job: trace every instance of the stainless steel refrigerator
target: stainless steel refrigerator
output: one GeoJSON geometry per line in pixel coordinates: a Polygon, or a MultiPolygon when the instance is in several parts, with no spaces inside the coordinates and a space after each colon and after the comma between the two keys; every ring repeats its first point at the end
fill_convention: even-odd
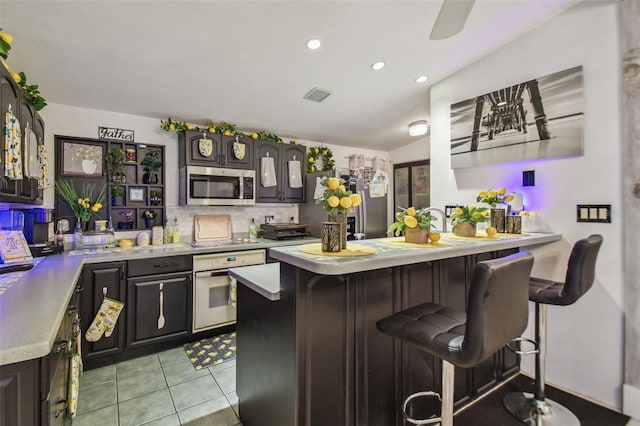
{"type": "MultiPolygon", "coordinates": [[[[364,238],[377,238],[386,237],[387,223],[387,196],[375,198],[370,198],[368,184],[361,178],[357,179],[347,176],[341,176],[345,181],[350,191],[359,193],[362,199],[362,204],[354,209],[353,213],[349,214],[348,221],[348,239],[353,239],[355,234],[364,234],[364,238]]],[[[311,173],[307,175],[306,196],[306,204],[299,204],[299,222],[308,225],[308,229],[312,236],[320,238],[320,223],[328,220],[328,216],[321,205],[315,205],[314,195],[317,177],[322,178],[336,176],[335,171],[311,173]]]]}

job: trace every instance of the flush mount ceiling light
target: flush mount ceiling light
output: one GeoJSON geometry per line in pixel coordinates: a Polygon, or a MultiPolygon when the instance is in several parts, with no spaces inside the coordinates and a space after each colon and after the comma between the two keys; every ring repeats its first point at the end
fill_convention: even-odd
{"type": "Polygon", "coordinates": [[[420,76],[415,79],[416,83],[422,83],[426,81],[427,81],[428,77],[429,76],[423,75],[421,76],[420,76]]]}
{"type": "Polygon", "coordinates": [[[321,40],[317,39],[318,38],[315,38],[308,40],[306,43],[307,48],[311,49],[309,50],[314,50],[318,49],[321,45],[322,44],[321,40]]]}
{"type": "Polygon", "coordinates": [[[409,124],[409,135],[412,136],[420,136],[426,134],[428,130],[428,124],[426,120],[418,120],[420,121],[416,121],[409,124]]]}
{"type": "Polygon", "coordinates": [[[383,61],[379,61],[375,63],[370,67],[375,71],[377,71],[382,69],[383,67],[384,69],[385,64],[383,61]]]}

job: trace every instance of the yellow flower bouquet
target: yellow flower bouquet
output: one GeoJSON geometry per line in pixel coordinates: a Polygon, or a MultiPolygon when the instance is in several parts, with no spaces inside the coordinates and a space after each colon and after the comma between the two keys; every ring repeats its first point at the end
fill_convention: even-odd
{"type": "Polygon", "coordinates": [[[512,194],[506,195],[506,188],[502,187],[497,190],[490,189],[486,191],[482,191],[477,195],[476,201],[488,204],[490,207],[495,208],[499,204],[505,204],[513,200],[515,196],[512,194]]]}
{"type": "MultiPolygon", "coordinates": [[[[406,242],[417,243],[419,244],[428,242],[430,234],[429,232],[431,225],[431,221],[435,218],[425,208],[416,210],[413,206],[406,209],[402,208],[395,215],[396,221],[389,226],[388,232],[393,232],[397,236],[403,233],[406,242]]],[[[432,242],[438,242],[439,233],[437,238],[432,234],[432,242]]]]}
{"type": "Polygon", "coordinates": [[[344,184],[344,180],[335,177],[333,178],[325,178],[321,181],[321,185],[326,188],[318,199],[316,199],[315,204],[321,204],[323,208],[330,216],[334,216],[339,213],[347,213],[352,212],[353,208],[361,204],[361,198],[359,194],[355,194],[347,190],[344,184]]]}
{"type": "Polygon", "coordinates": [[[92,199],[95,188],[93,184],[84,184],[81,193],[78,193],[73,184],[68,180],[60,180],[55,183],[55,189],[58,194],[70,208],[72,213],[77,220],[82,223],[87,223],[91,217],[102,209],[105,196],[106,188],[104,185],[92,202],[92,199]]]}
{"type": "Polygon", "coordinates": [[[455,235],[471,237],[475,236],[476,228],[477,223],[485,222],[490,220],[490,210],[484,207],[477,207],[474,205],[469,205],[467,206],[457,206],[453,211],[450,217],[453,225],[453,231],[455,235]]]}

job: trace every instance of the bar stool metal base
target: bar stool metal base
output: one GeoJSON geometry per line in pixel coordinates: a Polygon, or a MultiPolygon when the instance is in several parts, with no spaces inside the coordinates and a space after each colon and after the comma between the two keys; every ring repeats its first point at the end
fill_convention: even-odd
{"type": "Polygon", "coordinates": [[[578,418],[568,409],[557,402],[547,399],[543,401],[537,401],[532,393],[514,392],[506,395],[503,399],[503,403],[505,407],[513,416],[529,426],[581,426],[578,418]]]}

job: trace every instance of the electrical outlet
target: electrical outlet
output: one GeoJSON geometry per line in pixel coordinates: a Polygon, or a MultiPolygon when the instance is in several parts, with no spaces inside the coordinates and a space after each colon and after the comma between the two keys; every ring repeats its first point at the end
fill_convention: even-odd
{"type": "Polygon", "coordinates": [[[577,204],[577,222],[588,222],[611,223],[611,204],[603,205],[595,205],[577,204]]]}

